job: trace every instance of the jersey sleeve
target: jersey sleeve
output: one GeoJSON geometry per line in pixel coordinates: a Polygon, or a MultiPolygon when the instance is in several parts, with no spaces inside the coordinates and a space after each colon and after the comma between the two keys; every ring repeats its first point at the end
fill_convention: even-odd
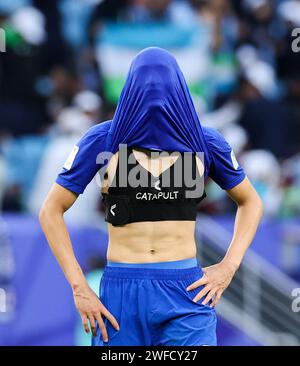
{"type": "Polygon", "coordinates": [[[208,170],[208,174],[222,189],[227,190],[233,188],[237,185],[243,181],[246,176],[243,169],[239,164],[231,147],[225,139],[216,129],[210,128],[203,128],[204,133],[209,150],[211,160],[210,165],[208,170]]]}
{"type": "Polygon", "coordinates": [[[94,177],[100,168],[101,167],[97,160],[99,153],[103,152],[105,148],[105,139],[108,129],[108,122],[104,122],[90,128],[73,148],[56,180],[56,183],[69,190],[77,194],[83,193],[86,187],[94,177]]]}

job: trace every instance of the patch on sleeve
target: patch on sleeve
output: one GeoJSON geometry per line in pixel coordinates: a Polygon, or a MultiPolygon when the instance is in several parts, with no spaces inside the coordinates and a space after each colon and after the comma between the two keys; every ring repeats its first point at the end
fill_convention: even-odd
{"type": "Polygon", "coordinates": [[[75,145],[72,150],[64,164],[63,168],[68,169],[66,170],[70,170],[72,166],[76,156],[79,150],[79,147],[75,145]]]}
{"type": "Polygon", "coordinates": [[[233,150],[231,150],[231,159],[234,169],[237,170],[239,166],[239,165],[233,150]]]}

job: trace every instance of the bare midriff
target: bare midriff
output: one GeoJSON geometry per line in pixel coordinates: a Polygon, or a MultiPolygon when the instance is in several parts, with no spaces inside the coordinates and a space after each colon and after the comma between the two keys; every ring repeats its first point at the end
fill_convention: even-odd
{"type": "Polygon", "coordinates": [[[108,260],[116,262],[133,263],[140,263],[159,262],[180,260],[195,257],[196,253],[196,246],[194,237],[195,221],[160,221],[158,222],[142,222],[132,223],[122,227],[115,227],[109,224],[109,243],[107,255],[108,260]]]}
{"type": "MultiPolygon", "coordinates": [[[[195,227],[195,221],[188,221],[184,220],[180,221],[162,221],[140,222],[130,223],[123,226],[114,226],[108,223],[109,239],[107,257],[109,261],[128,263],[139,263],[160,262],[181,260],[195,257],[196,253],[196,246],[194,237],[195,227]]],[[[158,175],[163,170],[174,163],[174,159],[164,158],[150,161],[146,155],[141,152],[137,151],[135,153],[140,163],[144,165],[148,170],[153,170],[152,174],[158,175]]],[[[107,180],[102,187],[102,192],[107,192],[109,184],[113,179],[116,169],[118,158],[118,152],[111,160],[107,170],[107,180]]]]}

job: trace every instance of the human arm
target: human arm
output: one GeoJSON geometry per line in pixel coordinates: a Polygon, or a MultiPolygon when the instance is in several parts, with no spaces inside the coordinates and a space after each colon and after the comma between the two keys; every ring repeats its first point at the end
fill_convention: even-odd
{"type": "Polygon", "coordinates": [[[195,303],[204,297],[203,304],[207,304],[212,300],[211,307],[217,304],[226,288],[228,287],[236,271],[239,267],[246,252],[253,239],[263,212],[262,202],[249,180],[246,178],[239,184],[231,189],[227,190],[228,195],[237,205],[237,210],[235,220],[233,236],[226,254],[221,262],[203,269],[204,274],[202,278],[190,285],[187,289],[189,291],[199,287],[204,286],[194,298],[195,303]]]}
{"type": "Polygon", "coordinates": [[[64,219],[64,214],[76,201],[77,195],[65,188],[55,183],[52,187],[40,211],[39,217],[41,225],[51,249],[65,275],[72,289],[76,307],[81,317],[85,331],[89,332],[88,321],[94,336],[96,333],[96,322],[97,320],[104,341],[108,340],[107,332],[103,321],[102,316],[106,317],[117,330],[119,329],[118,323],[113,316],[104,306],[96,295],[89,287],[82,270],[75,256],[69,234],[64,219]]]}

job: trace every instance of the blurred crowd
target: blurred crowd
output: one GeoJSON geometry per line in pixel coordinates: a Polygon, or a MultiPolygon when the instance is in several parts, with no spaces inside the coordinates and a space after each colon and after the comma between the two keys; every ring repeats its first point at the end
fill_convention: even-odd
{"type": "MultiPolygon", "coordinates": [[[[37,213],[42,201],[73,146],[84,132],[92,125],[111,118],[115,107],[106,97],[103,91],[103,73],[96,59],[96,42],[105,22],[179,24],[195,22],[207,26],[210,31],[209,57],[214,60],[227,56],[233,59],[233,80],[230,87],[222,88],[210,87],[209,100],[195,100],[202,124],[217,128],[231,144],[238,158],[264,201],[266,214],[273,216],[294,216],[300,213],[300,53],[292,50],[292,30],[300,25],[300,1],[293,0],[77,0],[0,0],[0,27],[6,31],[6,53],[0,53],[0,203],[3,211],[12,211],[37,213]]],[[[201,208],[211,213],[219,213],[232,207],[224,193],[213,184],[208,184],[208,197],[201,208]]],[[[89,187],[85,200],[77,211],[79,218],[101,212],[99,189],[95,184],[89,187]]]]}

